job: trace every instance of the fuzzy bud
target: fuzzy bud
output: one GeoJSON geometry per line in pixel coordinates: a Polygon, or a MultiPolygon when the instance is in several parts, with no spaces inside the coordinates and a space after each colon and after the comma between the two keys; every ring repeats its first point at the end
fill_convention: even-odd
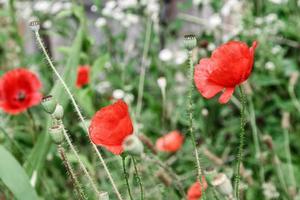
{"type": "Polygon", "coordinates": [[[212,184],[217,190],[218,191],[222,194],[229,197],[229,196],[233,196],[232,195],[233,190],[232,185],[228,177],[223,173],[220,173],[216,176],[215,176],[212,182],[212,184]]]}
{"type": "Polygon", "coordinates": [[[142,142],[141,142],[137,136],[133,135],[130,135],[126,137],[122,145],[124,149],[124,153],[125,152],[132,155],[141,155],[143,153],[144,149],[142,142]]]}
{"type": "Polygon", "coordinates": [[[62,106],[59,104],[57,104],[55,110],[52,115],[55,119],[60,120],[62,119],[64,114],[64,110],[62,106]]]}
{"type": "Polygon", "coordinates": [[[217,174],[217,170],[216,172],[215,168],[211,167],[207,168],[206,168],[205,172],[204,170],[205,177],[207,181],[211,186],[212,184],[212,182],[214,178],[217,174]]]}
{"type": "Polygon", "coordinates": [[[49,130],[49,132],[54,143],[58,145],[62,143],[64,139],[63,130],[63,126],[61,125],[57,125],[59,126],[52,126],[49,130]]]}
{"type": "Polygon", "coordinates": [[[42,101],[42,105],[45,111],[50,114],[53,114],[55,110],[57,103],[55,99],[50,95],[48,96],[43,97],[42,101]]]}
{"type": "Polygon", "coordinates": [[[184,38],[184,45],[186,49],[190,50],[194,49],[197,45],[197,40],[195,36],[196,35],[185,35],[184,38]]]}
{"type": "Polygon", "coordinates": [[[29,22],[29,27],[30,27],[32,31],[37,32],[39,31],[40,27],[40,21],[36,18],[35,18],[29,22]]]}

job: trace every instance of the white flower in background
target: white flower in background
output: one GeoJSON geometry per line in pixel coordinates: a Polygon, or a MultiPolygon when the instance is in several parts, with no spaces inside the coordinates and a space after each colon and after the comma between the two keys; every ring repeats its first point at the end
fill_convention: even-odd
{"type": "Polygon", "coordinates": [[[124,101],[128,104],[131,104],[132,103],[134,99],[134,95],[130,93],[127,94],[127,92],[124,97],[124,101]]]}
{"type": "Polygon", "coordinates": [[[273,13],[269,13],[271,14],[268,14],[265,18],[266,23],[270,24],[278,19],[278,18],[277,14],[273,13]]]}
{"type": "Polygon", "coordinates": [[[204,116],[208,116],[209,112],[207,108],[203,108],[201,111],[201,114],[204,116]]]}
{"type": "Polygon", "coordinates": [[[106,2],[105,6],[102,11],[102,14],[105,16],[113,16],[111,15],[115,12],[114,9],[115,9],[117,5],[115,1],[109,1],[107,2],[106,2]]]}
{"type": "Polygon", "coordinates": [[[102,17],[99,17],[95,22],[95,26],[98,28],[105,26],[107,23],[106,19],[102,17]]]}
{"type": "Polygon", "coordinates": [[[160,51],[159,54],[159,59],[166,62],[171,60],[173,58],[173,54],[171,50],[169,49],[164,49],[160,51]]]}
{"type": "Polygon", "coordinates": [[[184,63],[185,63],[186,59],[187,61],[188,55],[186,51],[176,51],[174,56],[175,58],[175,64],[180,65],[184,63]]]}
{"type": "Polygon", "coordinates": [[[282,49],[283,48],[279,45],[274,46],[271,50],[272,54],[276,54],[280,52],[282,49]]]}
{"type": "Polygon", "coordinates": [[[161,90],[165,90],[167,83],[166,78],[165,77],[161,77],[157,79],[157,83],[159,87],[161,90]]]}
{"type": "Polygon", "coordinates": [[[273,183],[269,182],[268,183],[264,183],[262,187],[263,187],[263,193],[267,200],[268,199],[277,199],[280,195],[273,183]]]}
{"type": "Polygon", "coordinates": [[[160,9],[160,4],[158,0],[141,0],[141,5],[146,6],[146,7],[145,11],[147,15],[149,15],[154,22],[158,22],[159,13],[160,9]]]}
{"type": "Polygon", "coordinates": [[[258,25],[262,25],[263,24],[263,20],[262,17],[256,17],[255,20],[255,24],[258,25]]]}
{"type": "Polygon", "coordinates": [[[265,68],[268,70],[273,71],[275,68],[275,66],[273,62],[269,61],[265,64],[265,68]]]}
{"type": "Polygon", "coordinates": [[[222,19],[221,21],[221,17],[217,14],[212,15],[210,18],[209,16],[208,24],[207,24],[210,29],[213,29],[220,25],[221,25],[222,19]]]}
{"type": "Polygon", "coordinates": [[[34,4],[33,9],[36,11],[43,12],[47,12],[49,11],[51,6],[51,2],[49,1],[38,1],[34,4]]]}
{"type": "Polygon", "coordinates": [[[283,4],[288,2],[288,0],[268,0],[271,2],[275,4],[283,4]]]}
{"type": "Polygon", "coordinates": [[[118,5],[123,9],[125,9],[130,8],[136,6],[138,2],[136,1],[138,0],[118,0],[118,5]]]}
{"type": "Polygon", "coordinates": [[[100,94],[104,94],[108,92],[109,90],[110,92],[111,86],[111,85],[109,81],[103,81],[96,85],[96,89],[95,87],[96,91],[100,94]]]}
{"type": "Polygon", "coordinates": [[[215,50],[216,49],[216,45],[213,43],[209,43],[207,47],[208,50],[211,51],[215,50]]]}
{"type": "Polygon", "coordinates": [[[239,3],[238,0],[228,0],[223,6],[221,9],[221,14],[224,16],[228,16],[230,15],[232,10],[236,8],[234,7],[240,4],[239,3]]]}
{"type": "Polygon", "coordinates": [[[120,89],[115,89],[117,90],[114,90],[112,95],[114,99],[123,99],[125,95],[125,92],[124,91],[120,89]]]}
{"type": "Polygon", "coordinates": [[[98,11],[98,7],[96,5],[92,5],[90,8],[91,12],[97,12],[98,11]]]}
{"type": "Polygon", "coordinates": [[[46,29],[50,29],[52,26],[52,22],[49,20],[45,20],[47,21],[43,22],[43,27],[46,29]]]}
{"type": "Polygon", "coordinates": [[[128,27],[133,26],[131,25],[137,24],[139,20],[138,16],[134,14],[128,13],[129,14],[125,14],[124,20],[121,20],[123,26],[128,27]]]}
{"type": "Polygon", "coordinates": [[[118,21],[124,20],[125,15],[123,11],[118,7],[114,9],[112,15],[111,14],[112,18],[113,18],[118,21]]]}

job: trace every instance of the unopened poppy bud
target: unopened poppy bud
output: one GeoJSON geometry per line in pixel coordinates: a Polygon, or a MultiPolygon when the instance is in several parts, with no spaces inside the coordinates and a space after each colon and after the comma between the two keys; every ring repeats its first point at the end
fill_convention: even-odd
{"type": "Polygon", "coordinates": [[[36,18],[33,19],[33,20],[29,22],[29,27],[30,27],[32,31],[37,32],[39,31],[40,27],[40,23],[38,19],[36,18]]]}
{"type": "Polygon", "coordinates": [[[184,44],[186,49],[191,50],[195,48],[197,44],[197,40],[195,36],[196,35],[185,35],[184,38],[184,44]]]}
{"type": "Polygon", "coordinates": [[[60,144],[62,143],[64,139],[63,130],[63,126],[59,125],[57,126],[52,126],[49,130],[49,132],[54,143],[56,144],[60,144]]]}
{"type": "Polygon", "coordinates": [[[212,184],[212,182],[214,178],[217,174],[217,170],[216,172],[215,168],[211,167],[207,168],[206,168],[205,172],[204,170],[205,177],[207,181],[211,186],[212,184]]]}
{"type": "Polygon", "coordinates": [[[42,105],[45,111],[50,114],[54,113],[57,103],[55,99],[50,95],[48,96],[43,97],[42,101],[42,105]]]}
{"type": "Polygon", "coordinates": [[[144,148],[142,143],[137,136],[133,135],[128,135],[124,140],[122,145],[125,152],[132,155],[141,155],[143,152],[144,148]]]}
{"type": "Polygon", "coordinates": [[[232,185],[228,177],[223,173],[220,173],[216,176],[215,176],[212,182],[212,184],[217,190],[218,191],[222,194],[226,196],[232,196],[232,194],[233,190],[232,185]]]}
{"type": "Polygon", "coordinates": [[[58,120],[61,120],[62,119],[64,114],[64,110],[62,106],[59,104],[57,104],[55,110],[52,115],[53,115],[54,118],[58,120]]]}

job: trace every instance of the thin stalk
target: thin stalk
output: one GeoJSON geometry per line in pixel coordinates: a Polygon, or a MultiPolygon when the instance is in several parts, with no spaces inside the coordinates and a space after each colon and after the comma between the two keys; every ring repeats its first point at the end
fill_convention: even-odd
{"type": "Polygon", "coordinates": [[[245,95],[241,86],[240,85],[241,100],[240,100],[242,105],[241,112],[240,111],[241,116],[240,121],[240,128],[241,128],[239,140],[239,148],[237,153],[236,158],[235,176],[234,183],[235,181],[234,189],[234,193],[237,200],[239,200],[239,190],[240,172],[240,166],[242,162],[243,156],[244,141],[245,133],[245,112],[246,100],[245,95]]]}
{"type": "Polygon", "coordinates": [[[142,106],[143,94],[144,90],[144,86],[146,70],[146,65],[147,55],[150,47],[150,43],[152,27],[152,23],[151,19],[148,19],[147,23],[145,40],[144,45],[142,60],[139,81],[138,95],[137,102],[136,117],[138,118],[140,115],[141,110],[142,106]]]}
{"type": "Polygon", "coordinates": [[[135,158],[133,156],[131,157],[132,159],[135,171],[135,177],[139,185],[140,189],[140,199],[143,200],[144,200],[144,192],[142,180],[138,172],[137,165],[135,158]]]}
{"type": "Polygon", "coordinates": [[[126,156],[121,156],[122,158],[122,162],[123,172],[126,183],[127,188],[130,199],[130,200],[134,200],[133,199],[129,183],[128,178],[128,174],[126,170],[126,164],[125,162],[126,156]]]}
{"type": "MultiPolygon", "coordinates": [[[[197,178],[199,181],[201,186],[201,190],[202,190],[202,172],[198,150],[196,145],[196,141],[195,136],[193,122],[193,103],[192,96],[194,87],[193,82],[194,71],[194,67],[192,59],[192,52],[190,49],[189,54],[189,78],[190,86],[189,84],[188,102],[187,111],[188,109],[189,123],[189,130],[191,139],[193,144],[195,157],[196,161],[197,171],[197,178]]],[[[204,199],[206,199],[204,192],[204,191],[200,191],[204,193],[203,198],[204,199]]]]}
{"type": "Polygon", "coordinates": [[[284,129],[284,140],[285,140],[284,144],[285,148],[285,152],[288,164],[289,180],[291,180],[291,184],[293,188],[296,188],[296,182],[293,168],[290,149],[289,135],[289,131],[286,129],[284,129]]]}
{"type": "MultiPolygon", "coordinates": [[[[83,115],[82,115],[78,105],[75,100],[75,99],[70,90],[63,79],[58,72],[54,66],[44,46],[38,31],[34,31],[36,38],[48,62],[51,68],[58,78],[69,97],[82,124],[86,133],[88,136],[89,138],[88,129],[88,128],[85,122],[83,115]]],[[[104,160],[96,145],[91,142],[93,148],[101,162],[108,177],[119,200],[123,200],[123,199],[115,184],[113,179],[104,160]]]]}
{"type": "MultiPolygon", "coordinates": [[[[250,122],[252,129],[253,138],[255,150],[255,158],[256,160],[260,160],[261,155],[261,151],[259,141],[258,133],[256,124],[255,111],[253,104],[252,97],[251,99],[250,95],[248,99],[249,105],[250,111],[249,109],[250,117],[250,122]]],[[[265,171],[263,165],[260,165],[259,163],[259,171],[261,182],[262,183],[266,182],[265,181],[264,176],[265,171]]]]}
{"type": "Polygon", "coordinates": [[[295,107],[298,111],[299,113],[300,111],[300,104],[299,100],[298,100],[296,95],[295,92],[294,87],[293,85],[289,85],[288,90],[290,96],[295,107]]]}
{"type": "Polygon", "coordinates": [[[93,179],[91,177],[87,169],[82,161],[79,156],[73,144],[72,143],[70,138],[65,128],[64,127],[63,123],[61,121],[61,123],[63,127],[63,131],[64,137],[65,137],[68,144],[71,150],[75,156],[80,166],[88,180],[97,196],[101,195],[100,194],[99,190],[97,188],[96,184],[95,184],[93,179]]]}
{"type": "Polygon", "coordinates": [[[74,171],[69,162],[66,156],[64,149],[61,145],[57,145],[59,146],[57,147],[61,158],[66,169],[71,178],[71,180],[73,184],[80,199],[84,200],[88,198],[85,197],[85,195],[78,180],[76,175],[75,175],[74,171]]]}

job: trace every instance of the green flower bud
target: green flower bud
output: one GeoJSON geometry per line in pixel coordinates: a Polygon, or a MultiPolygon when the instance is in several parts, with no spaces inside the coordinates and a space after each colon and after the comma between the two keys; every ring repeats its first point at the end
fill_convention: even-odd
{"type": "Polygon", "coordinates": [[[128,135],[123,142],[122,147],[123,145],[124,152],[133,155],[141,155],[143,153],[144,149],[142,142],[141,142],[137,136],[133,135],[128,135]]]}
{"type": "Polygon", "coordinates": [[[57,103],[55,99],[50,95],[48,96],[43,97],[42,101],[42,105],[44,109],[47,113],[52,114],[55,110],[57,103]]]}
{"type": "Polygon", "coordinates": [[[185,35],[184,38],[184,44],[186,49],[191,50],[195,48],[197,44],[197,40],[195,36],[196,35],[185,35]]]}
{"type": "Polygon", "coordinates": [[[54,143],[57,144],[57,145],[62,143],[64,139],[63,130],[63,126],[59,125],[60,126],[52,126],[49,130],[49,132],[54,143]]]}
{"type": "Polygon", "coordinates": [[[52,115],[55,119],[60,120],[62,119],[64,114],[64,110],[62,106],[59,104],[57,104],[55,110],[52,115]]]}

